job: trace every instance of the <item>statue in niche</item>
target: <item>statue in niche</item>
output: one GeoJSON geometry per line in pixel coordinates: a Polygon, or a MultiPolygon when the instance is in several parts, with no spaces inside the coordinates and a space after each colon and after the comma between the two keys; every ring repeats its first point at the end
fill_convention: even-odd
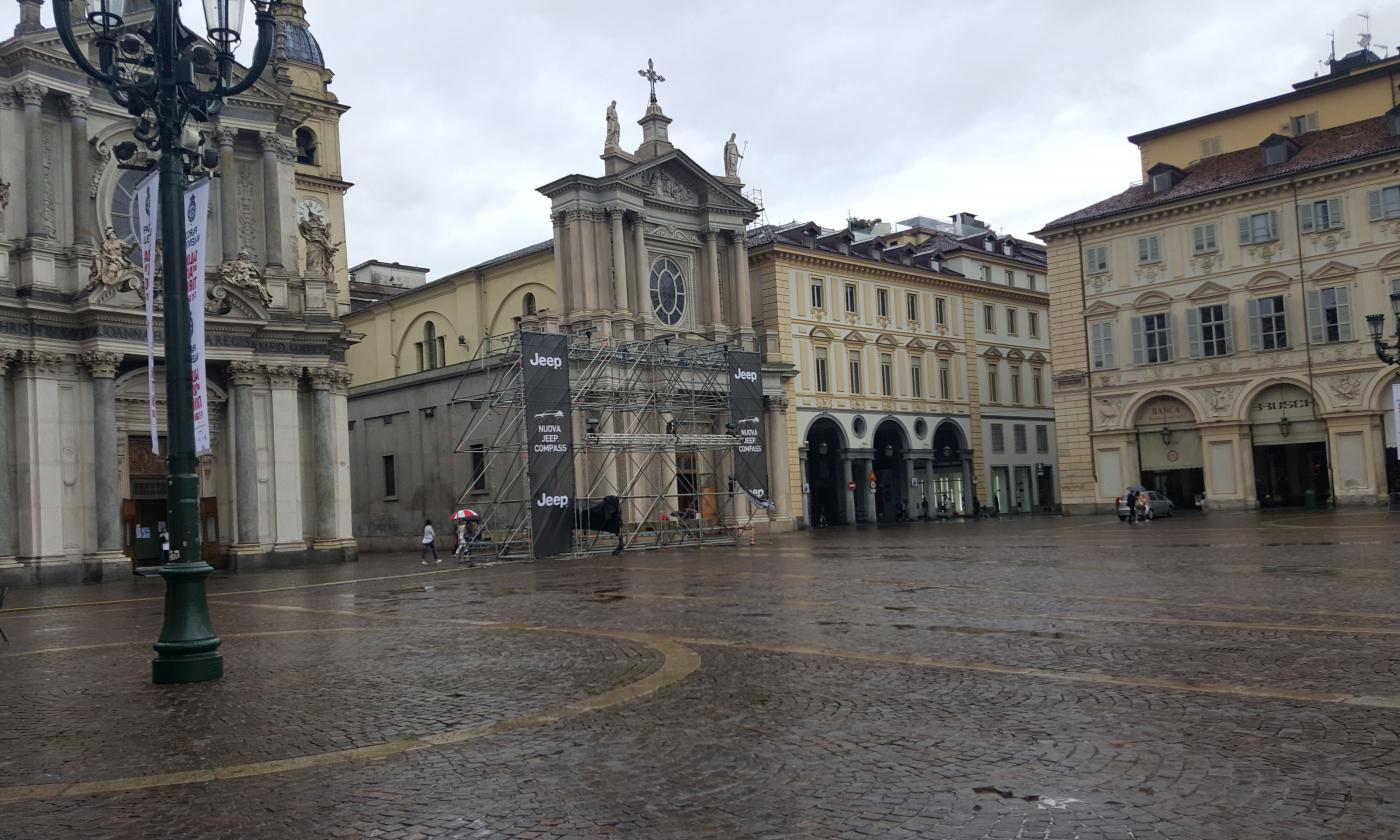
{"type": "Polygon", "coordinates": [[[10,197],[10,184],[0,179],[0,234],[4,233],[5,213],[10,197]]]}
{"type": "Polygon", "coordinates": [[[724,146],[724,155],[725,177],[732,179],[737,179],[740,162],[743,157],[736,142],[736,133],[731,133],[731,136],[724,146]]]}
{"type": "Polygon", "coordinates": [[[310,213],[299,225],[299,230],[306,243],[306,276],[311,277],[322,277],[329,282],[334,282],[334,257],[340,246],[332,242],[331,229],[318,214],[310,213]]]}
{"type": "Polygon", "coordinates": [[[94,240],[95,256],[89,275],[89,289],[101,286],[118,288],[122,291],[140,291],[143,285],[141,269],[130,260],[129,255],[135,244],[119,238],[111,226],[105,228],[101,243],[94,240]]]}
{"type": "Polygon", "coordinates": [[[251,252],[246,249],[240,249],[235,259],[225,263],[220,268],[219,277],[225,284],[253,292],[267,307],[271,307],[273,299],[260,272],[251,252]]]}
{"type": "Polygon", "coordinates": [[[618,148],[620,143],[620,126],[616,109],[616,100],[613,100],[606,110],[606,120],[607,126],[605,142],[605,150],[618,148]]]}

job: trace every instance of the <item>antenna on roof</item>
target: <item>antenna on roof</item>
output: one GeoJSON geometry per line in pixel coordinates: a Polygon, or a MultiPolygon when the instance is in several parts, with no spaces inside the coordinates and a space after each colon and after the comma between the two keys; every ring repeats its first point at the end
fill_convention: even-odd
{"type": "Polygon", "coordinates": [[[1359,46],[1364,50],[1370,47],[1372,37],[1370,31],[1370,17],[1369,13],[1359,13],[1356,15],[1365,21],[1365,32],[1359,37],[1358,42],[1359,46]]]}

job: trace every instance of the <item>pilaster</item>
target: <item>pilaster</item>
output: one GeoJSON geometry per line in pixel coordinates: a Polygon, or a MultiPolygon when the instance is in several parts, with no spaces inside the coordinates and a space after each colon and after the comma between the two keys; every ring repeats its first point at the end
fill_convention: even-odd
{"type": "Polygon", "coordinates": [[[121,515],[122,495],[119,482],[118,434],[114,380],[123,358],[121,354],[102,352],[86,352],[79,358],[90,374],[93,386],[94,484],[93,508],[97,526],[97,550],[90,560],[125,567],[129,562],[124,554],[121,515]]]}
{"type": "Polygon", "coordinates": [[[271,441],[273,472],[271,485],[274,515],[271,532],[275,540],[274,551],[302,550],[306,548],[303,524],[304,501],[302,495],[301,473],[303,457],[301,448],[299,388],[303,368],[291,366],[270,366],[265,369],[271,388],[271,408],[272,418],[271,441]]]}
{"type": "Polygon", "coordinates": [[[20,353],[21,366],[15,390],[15,439],[18,445],[15,453],[18,554],[21,562],[36,564],[60,562],[65,559],[63,525],[64,502],[61,439],[57,431],[64,419],[59,416],[59,378],[69,371],[69,358],[57,352],[27,350],[20,353]]]}
{"type": "Polygon", "coordinates": [[[256,421],[253,389],[265,380],[261,366],[249,362],[235,361],[229,364],[229,377],[232,393],[233,445],[233,466],[235,490],[235,520],[236,530],[235,553],[243,553],[248,549],[256,549],[260,544],[256,421]]]}
{"type": "Polygon", "coordinates": [[[15,462],[11,448],[11,442],[14,436],[14,415],[11,407],[9,378],[7,372],[18,355],[15,351],[0,349],[0,568],[16,565],[17,527],[15,481],[16,475],[15,462]]]}

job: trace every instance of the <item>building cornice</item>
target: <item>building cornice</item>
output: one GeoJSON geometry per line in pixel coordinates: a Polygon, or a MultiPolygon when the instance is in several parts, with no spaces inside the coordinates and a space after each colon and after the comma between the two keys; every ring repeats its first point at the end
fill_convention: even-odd
{"type": "Polygon", "coordinates": [[[989,297],[1048,307],[1049,293],[1011,288],[969,279],[935,273],[923,268],[885,263],[876,263],[836,254],[813,253],[797,247],[769,243],[749,249],[750,260],[755,262],[770,259],[776,262],[782,260],[794,263],[839,271],[846,274],[904,282],[916,282],[926,286],[975,297],[989,297]]]}

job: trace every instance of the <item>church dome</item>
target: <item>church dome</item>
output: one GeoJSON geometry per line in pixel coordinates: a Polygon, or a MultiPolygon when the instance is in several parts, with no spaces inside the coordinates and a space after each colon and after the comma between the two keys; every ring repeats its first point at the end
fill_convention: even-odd
{"type": "Polygon", "coordinates": [[[325,65],[321,48],[304,20],[288,18],[279,21],[277,25],[278,45],[280,54],[286,58],[324,67],[325,65]]]}

